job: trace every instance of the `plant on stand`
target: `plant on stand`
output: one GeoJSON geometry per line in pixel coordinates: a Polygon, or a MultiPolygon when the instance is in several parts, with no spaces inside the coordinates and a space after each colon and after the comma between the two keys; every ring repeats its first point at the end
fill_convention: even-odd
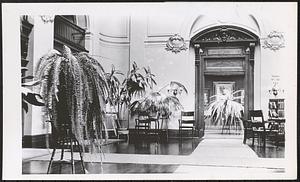
{"type": "Polygon", "coordinates": [[[131,104],[133,99],[139,99],[143,97],[145,95],[147,86],[148,87],[153,88],[153,84],[157,84],[156,83],[154,79],[155,75],[151,73],[151,71],[149,67],[148,68],[144,68],[145,74],[145,75],[142,74],[140,69],[136,63],[137,62],[133,62],[132,67],[129,71],[127,76],[124,80],[122,86],[120,90],[120,97],[119,101],[122,109],[122,106],[126,107],[128,112],[127,116],[128,126],[129,128],[130,107],[131,104]]]}
{"type": "Polygon", "coordinates": [[[145,97],[135,101],[131,104],[131,110],[133,114],[135,114],[141,112],[155,113],[159,113],[161,117],[165,118],[169,118],[172,113],[172,111],[176,111],[183,110],[183,107],[180,102],[176,95],[182,92],[188,93],[186,87],[182,84],[180,82],[172,81],[171,82],[167,84],[157,91],[153,91],[153,90],[145,97]],[[162,94],[162,90],[168,87],[168,91],[169,95],[162,94]],[[176,94],[173,93],[176,92],[176,94]]]}
{"type": "Polygon", "coordinates": [[[124,76],[124,74],[120,71],[116,69],[115,68],[113,64],[110,72],[106,73],[105,74],[108,85],[110,101],[109,104],[111,113],[110,111],[108,114],[112,114],[112,124],[114,128],[115,133],[116,135],[118,131],[116,130],[121,129],[120,122],[120,88],[121,84],[119,80],[118,76],[124,76]],[[115,119],[118,123],[118,126],[115,126],[115,119]],[[114,118],[114,116],[116,117],[118,118],[114,118]]]}
{"type": "Polygon", "coordinates": [[[109,90],[103,67],[99,62],[84,52],[73,55],[71,51],[68,47],[65,46],[62,54],[55,50],[53,50],[41,58],[36,68],[36,77],[41,80],[40,93],[44,100],[46,113],[50,118],[55,127],[59,127],[62,122],[70,124],[72,133],[84,150],[86,143],[91,152],[96,146],[101,152],[101,144],[103,138],[107,138],[107,134],[102,138],[102,132],[106,132],[105,119],[105,105],[109,94],[109,90]]]}
{"type": "Polygon", "coordinates": [[[211,99],[215,98],[214,99],[214,100],[210,102],[205,112],[205,117],[209,117],[213,125],[222,125],[222,132],[223,134],[224,127],[227,126],[229,127],[229,133],[230,131],[230,126],[232,126],[236,121],[241,122],[241,113],[244,109],[243,105],[236,100],[242,100],[244,96],[234,96],[236,95],[243,92],[243,90],[239,90],[232,92],[228,92],[223,95],[217,95],[211,96],[211,99]]]}

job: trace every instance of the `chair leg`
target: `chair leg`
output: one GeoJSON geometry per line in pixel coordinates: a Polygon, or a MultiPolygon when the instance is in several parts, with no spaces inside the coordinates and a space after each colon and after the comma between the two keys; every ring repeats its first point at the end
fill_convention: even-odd
{"type": "Polygon", "coordinates": [[[181,128],[179,126],[179,137],[181,140],[181,128]]]}
{"type": "Polygon", "coordinates": [[[75,165],[73,155],[73,143],[72,138],[70,138],[71,152],[71,162],[72,170],[72,174],[75,174],[75,165]]]}
{"type": "MultiPolygon", "coordinates": [[[[62,161],[63,160],[64,152],[64,148],[62,148],[61,151],[61,156],[60,160],[62,161]]],[[[61,174],[62,165],[60,163],[60,172],[61,174]]]]}
{"type": "Polygon", "coordinates": [[[279,136],[280,135],[276,134],[276,140],[275,144],[278,148],[279,144],[279,136]]]}
{"type": "Polygon", "coordinates": [[[263,134],[263,139],[262,137],[263,141],[263,146],[265,149],[266,145],[266,134],[263,134]]]}
{"type": "Polygon", "coordinates": [[[222,126],[221,134],[223,134],[224,127],[224,123],[222,126]]]}
{"type": "Polygon", "coordinates": [[[254,146],[254,139],[255,135],[253,131],[252,136],[252,146],[254,146]]]}
{"type": "Polygon", "coordinates": [[[192,127],[192,139],[194,135],[194,129],[192,127]]]}
{"type": "Polygon", "coordinates": [[[247,133],[245,129],[244,131],[244,135],[243,144],[247,143],[246,142],[247,133]]]}
{"type": "Polygon", "coordinates": [[[51,158],[48,166],[47,173],[48,175],[50,172],[50,171],[53,161],[53,159],[55,155],[56,148],[54,148],[52,152],[51,158]]]}
{"type": "Polygon", "coordinates": [[[59,160],[63,160],[64,153],[64,149],[62,147],[61,152],[61,159],[59,160]]]}
{"type": "Polygon", "coordinates": [[[81,162],[82,169],[84,174],[85,174],[85,168],[84,164],[83,157],[82,153],[83,151],[80,145],[78,143],[79,150],[81,151],[79,151],[81,162]]]}

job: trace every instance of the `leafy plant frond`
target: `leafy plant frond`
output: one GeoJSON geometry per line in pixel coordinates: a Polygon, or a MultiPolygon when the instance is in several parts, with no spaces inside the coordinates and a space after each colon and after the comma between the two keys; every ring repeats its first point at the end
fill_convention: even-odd
{"type": "Polygon", "coordinates": [[[39,85],[41,81],[39,80],[35,80],[33,81],[22,83],[23,88],[24,87],[29,87],[39,85]]]}
{"type": "Polygon", "coordinates": [[[205,112],[205,116],[211,118],[212,123],[217,125],[222,124],[232,125],[234,119],[238,119],[241,118],[241,112],[244,108],[242,104],[234,100],[241,99],[242,99],[242,96],[240,96],[234,97],[233,94],[241,93],[244,91],[238,90],[234,92],[233,92],[228,95],[224,96],[220,96],[216,95],[210,97],[211,102],[209,104],[205,112]]]}
{"type": "Polygon", "coordinates": [[[182,89],[183,89],[183,92],[184,90],[187,95],[188,93],[188,91],[184,85],[179,82],[175,81],[171,81],[170,83],[170,87],[175,87],[173,86],[178,87],[182,89]]]}
{"type": "Polygon", "coordinates": [[[132,103],[131,105],[132,113],[133,115],[137,113],[143,112],[150,113],[154,113],[158,112],[162,115],[167,116],[171,115],[171,110],[182,110],[183,108],[178,98],[174,96],[167,96],[163,94],[160,92],[151,92],[143,99],[137,100],[132,103]]]}

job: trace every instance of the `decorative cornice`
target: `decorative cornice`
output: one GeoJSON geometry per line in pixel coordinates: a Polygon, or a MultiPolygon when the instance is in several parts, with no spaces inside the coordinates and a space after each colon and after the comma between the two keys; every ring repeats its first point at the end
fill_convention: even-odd
{"type": "Polygon", "coordinates": [[[166,48],[164,48],[168,51],[171,51],[175,53],[177,53],[183,50],[184,50],[188,49],[184,40],[180,35],[176,34],[172,36],[171,36],[167,42],[166,44],[166,48]]]}
{"type": "Polygon", "coordinates": [[[212,32],[208,34],[201,39],[201,41],[211,41],[224,42],[238,40],[244,40],[251,39],[251,37],[249,37],[244,34],[242,34],[238,32],[230,30],[225,27],[223,27],[216,31],[212,32]]]}
{"type": "Polygon", "coordinates": [[[279,50],[281,48],[285,47],[284,44],[285,42],[283,34],[281,32],[273,31],[267,36],[268,37],[264,39],[263,44],[263,48],[268,48],[274,51],[279,50]]]}
{"type": "Polygon", "coordinates": [[[47,15],[40,15],[41,20],[45,23],[53,23],[55,18],[55,16],[47,15]]]}
{"type": "Polygon", "coordinates": [[[195,43],[212,43],[231,42],[246,42],[244,41],[251,42],[256,42],[258,39],[254,34],[244,29],[239,27],[229,26],[216,26],[218,27],[213,27],[201,32],[201,33],[193,37],[192,41],[195,43]]]}

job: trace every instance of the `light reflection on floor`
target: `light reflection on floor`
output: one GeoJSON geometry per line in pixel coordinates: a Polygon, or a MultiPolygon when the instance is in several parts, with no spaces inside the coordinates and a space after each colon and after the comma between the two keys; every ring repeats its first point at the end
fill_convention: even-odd
{"type": "MultiPolygon", "coordinates": [[[[85,162],[85,167],[89,174],[117,174],[128,173],[126,174],[135,173],[173,173],[177,169],[179,165],[172,165],[152,164],[148,164],[114,163],[103,163],[101,166],[101,163],[91,163],[85,162]]],[[[29,161],[27,162],[23,162],[22,171],[23,174],[45,174],[49,163],[48,161],[29,161]]],[[[50,174],[71,174],[71,169],[70,164],[64,163],[54,162],[51,169],[50,174]]],[[[75,174],[83,174],[83,172],[79,161],[75,161],[75,174]]]]}
{"type": "Polygon", "coordinates": [[[248,144],[251,149],[259,156],[257,157],[264,158],[284,158],[285,154],[285,147],[283,146],[277,146],[270,144],[267,143],[266,147],[264,149],[262,146],[254,145],[253,148],[251,144],[248,144]]]}
{"type": "Polygon", "coordinates": [[[181,139],[175,138],[173,138],[168,140],[168,142],[163,142],[147,141],[143,140],[139,141],[129,141],[129,143],[125,142],[117,142],[109,145],[105,145],[102,150],[106,153],[114,153],[131,154],[135,154],[166,155],[187,155],[191,154],[198,145],[202,140],[203,139],[195,138],[184,138],[180,140],[181,139]]]}

